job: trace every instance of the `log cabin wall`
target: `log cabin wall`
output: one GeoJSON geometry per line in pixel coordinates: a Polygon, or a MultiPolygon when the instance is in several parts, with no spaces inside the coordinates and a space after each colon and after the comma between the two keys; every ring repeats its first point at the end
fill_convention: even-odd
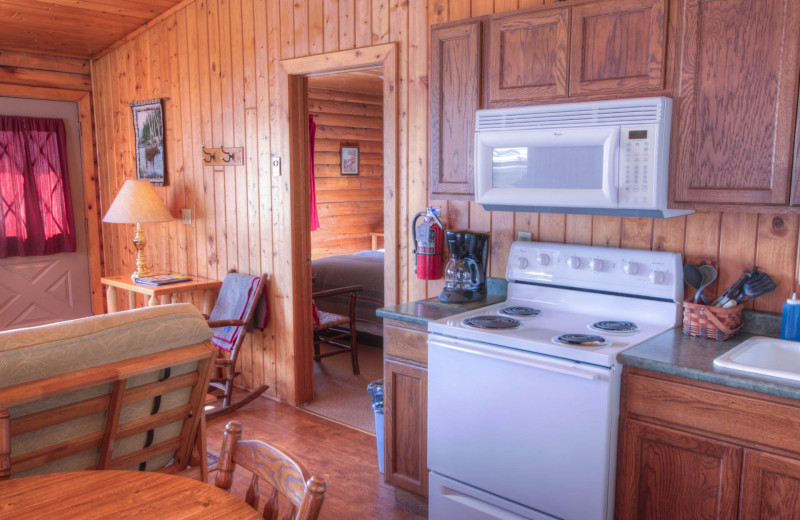
{"type": "MultiPolygon", "coordinates": [[[[382,94],[377,94],[311,87],[308,90],[308,109],[317,124],[314,156],[316,196],[320,227],[311,234],[312,259],[335,255],[349,254],[371,248],[371,232],[383,232],[383,139],[382,94]],[[340,147],[344,145],[359,147],[359,175],[342,175],[340,147]]],[[[383,85],[378,83],[377,88],[379,93],[383,85]]],[[[310,84],[317,78],[309,78],[310,84]]]]}
{"type": "MultiPolygon", "coordinates": [[[[399,159],[400,284],[397,290],[400,301],[411,301],[438,294],[444,281],[423,282],[414,278],[409,233],[409,217],[431,204],[441,206],[449,227],[491,232],[490,275],[502,277],[509,246],[518,231],[529,231],[536,240],[677,251],[693,262],[719,262],[721,286],[738,277],[742,268],[755,264],[775,277],[781,289],[754,302],[757,309],[775,312],[794,286],[797,270],[798,216],[792,215],[702,213],[665,220],[500,212],[488,212],[471,202],[427,201],[428,109],[427,79],[429,26],[433,24],[537,5],[543,0],[274,0],[193,0],[92,62],[102,209],[103,213],[125,179],[134,178],[130,101],[165,97],[167,185],[158,190],[176,216],[182,207],[193,210],[192,226],[177,223],[147,225],[148,255],[154,267],[221,279],[230,267],[247,273],[273,272],[273,258],[288,254],[291,245],[273,241],[272,179],[269,167],[271,141],[285,129],[270,114],[279,60],[392,42],[398,43],[399,159]],[[220,145],[245,147],[245,165],[238,167],[204,167],[199,153],[201,144],[220,145]]],[[[282,340],[282,314],[274,313],[266,332],[255,331],[241,354],[244,385],[269,384],[271,396],[290,401],[292,355],[282,340]]],[[[129,226],[103,225],[105,273],[118,274],[133,270],[129,226]]],[[[272,306],[282,297],[269,290],[272,306]]]]}

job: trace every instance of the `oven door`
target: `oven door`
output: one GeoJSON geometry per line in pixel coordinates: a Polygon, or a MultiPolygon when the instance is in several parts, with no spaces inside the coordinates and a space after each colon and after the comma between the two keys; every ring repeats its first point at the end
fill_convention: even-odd
{"type": "MultiPolygon", "coordinates": [[[[430,504],[431,518],[517,518],[513,516],[481,516],[481,497],[487,493],[528,509],[529,513],[518,518],[541,518],[541,513],[562,519],[586,520],[612,518],[614,461],[618,412],[619,376],[615,369],[577,363],[517,350],[432,335],[429,339],[428,408],[428,462],[431,473],[430,504]],[[453,500],[453,493],[435,485],[434,473],[474,489],[470,499],[453,500]],[[476,509],[473,516],[451,508],[455,501],[460,508],[476,509]]],[[[471,495],[462,488],[459,495],[471,495]]]]}

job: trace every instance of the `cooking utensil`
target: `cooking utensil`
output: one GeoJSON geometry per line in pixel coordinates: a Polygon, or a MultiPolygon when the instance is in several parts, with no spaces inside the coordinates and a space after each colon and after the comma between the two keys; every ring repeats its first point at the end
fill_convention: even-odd
{"type": "Polygon", "coordinates": [[[751,275],[751,271],[748,271],[732,284],[714,301],[712,305],[720,307],[724,307],[728,302],[735,301],[735,297],[740,293],[742,286],[751,275]]]}
{"type": "Polygon", "coordinates": [[[750,277],[744,282],[741,293],[736,298],[738,303],[746,303],[752,301],[756,298],[775,290],[778,285],[766,273],[760,272],[754,267],[750,277]]]}
{"type": "MultiPolygon", "coordinates": [[[[697,266],[691,263],[687,263],[684,267],[684,279],[685,283],[696,290],[696,297],[700,294],[699,290],[703,282],[703,275],[697,266]]],[[[704,303],[708,303],[706,299],[704,299],[704,303]]]]}
{"type": "Polygon", "coordinates": [[[694,298],[694,303],[697,303],[701,296],[704,303],[708,305],[708,301],[703,292],[708,286],[716,280],[718,273],[714,267],[710,265],[701,265],[698,269],[702,276],[702,282],[694,298]]]}

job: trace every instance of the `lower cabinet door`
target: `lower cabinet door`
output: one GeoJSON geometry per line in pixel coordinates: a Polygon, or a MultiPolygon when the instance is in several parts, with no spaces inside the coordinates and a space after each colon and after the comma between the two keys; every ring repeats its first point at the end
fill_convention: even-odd
{"type": "Polygon", "coordinates": [[[737,516],[743,449],[734,445],[704,437],[634,420],[627,419],[622,422],[617,472],[616,515],[617,520],[673,519],[678,518],[734,520],[737,516]]]}
{"type": "Polygon", "coordinates": [[[384,364],[385,418],[385,479],[389,483],[424,497],[428,496],[427,444],[427,370],[421,366],[387,359],[384,364]]]}
{"type": "Polygon", "coordinates": [[[745,450],[740,518],[750,520],[763,519],[800,520],[800,461],[758,451],[745,450]]]}

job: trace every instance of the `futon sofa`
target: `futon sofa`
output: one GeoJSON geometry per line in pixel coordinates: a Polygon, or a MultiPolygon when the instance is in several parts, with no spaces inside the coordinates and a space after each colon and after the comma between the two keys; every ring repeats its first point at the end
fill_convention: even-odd
{"type": "Polygon", "coordinates": [[[212,334],[201,314],[190,304],[177,304],[138,309],[24,329],[0,332],[0,480],[34,474],[91,469],[131,469],[184,472],[201,465],[205,477],[205,452],[205,434],[202,412],[216,349],[210,341],[212,334]]]}

